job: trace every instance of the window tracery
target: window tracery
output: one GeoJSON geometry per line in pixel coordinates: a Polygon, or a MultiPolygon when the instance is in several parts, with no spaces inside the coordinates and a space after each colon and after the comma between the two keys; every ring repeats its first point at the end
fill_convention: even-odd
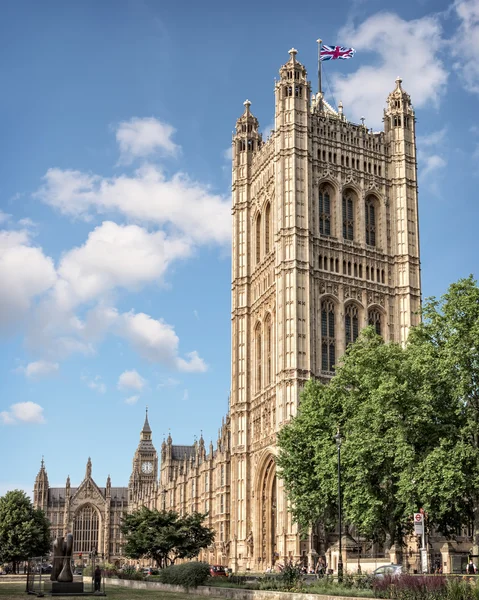
{"type": "Polygon", "coordinates": [[[268,254],[270,252],[271,240],[270,242],[271,222],[271,207],[269,203],[268,203],[266,207],[265,214],[265,254],[268,254]]]}
{"type": "Polygon", "coordinates": [[[261,327],[259,322],[255,329],[255,380],[256,384],[255,386],[256,392],[260,392],[262,388],[262,342],[261,327]]]}
{"type": "Polygon", "coordinates": [[[265,372],[266,379],[265,383],[267,385],[271,384],[272,378],[272,329],[271,318],[269,314],[265,322],[265,333],[266,355],[266,374],[265,372]]]}
{"type": "Polygon", "coordinates": [[[329,372],[333,371],[335,363],[335,306],[333,300],[324,300],[321,304],[321,370],[329,372]]]}
{"type": "Polygon", "coordinates": [[[329,189],[322,187],[319,192],[319,226],[320,234],[322,235],[331,236],[331,210],[330,193],[329,189]]]}
{"type": "Polygon", "coordinates": [[[350,303],[346,308],[345,313],[345,336],[346,346],[351,343],[355,342],[359,334],[359,324],[358,307],[354,304],[350,303]]]}
{"type": "Polygon", "coordinates": [[[369,311],[368,318],[368,323],[369,325],[374,327],[375,330],[378,335],[382,335],[382,316],[380,311],[376,309],[373,309],[369,311]]]}
{"type": "Polygon", "coordinates": [[[371,196],[366,199],[365,208],[365,224],[366,244],[372,246],[376,246],[376,208],[374,199],[371,196]]]}
{"type": "Polygon", "coordinates": [[[256,261],[257,265],[260,262],[261,258],[261,214],[259,214],[256,220],[256,261]]]}
{"type": "Polygon", "coordinates": [[[353,241],[354,237],[354,202],[352,197],[349,193],[343,196],[342,203],[343,232],[343,238],[347,240],[353,241]]]}
{"type": "Polygon", "coordinates": [[[75,517],[73,534],[74,542],[74,552],[90,552],[94,549],[98,549],[99,520],[97,511],[90,505],[86,505],[79,510],[75,517]]]}

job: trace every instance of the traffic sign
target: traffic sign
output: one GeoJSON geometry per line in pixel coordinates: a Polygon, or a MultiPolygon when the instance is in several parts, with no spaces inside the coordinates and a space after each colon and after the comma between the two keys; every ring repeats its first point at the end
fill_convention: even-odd
{"type": "Polygon", "coordinates": [[[414,533],[417,535],[423,535],[424,533],[424,515],[421,513],[414,513],[414,533]]]}

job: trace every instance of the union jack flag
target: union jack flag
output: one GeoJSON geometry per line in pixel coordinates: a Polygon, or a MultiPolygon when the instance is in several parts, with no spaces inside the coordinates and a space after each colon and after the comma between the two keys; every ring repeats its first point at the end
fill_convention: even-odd
{"type": "Polygon", "coordinates": [[[354,48],[348,48],[340,46],[334,46],[322,45],[320,52],[320,60],[323,61],[327,60],[344,59],[348,59],[353,57],[355,53],[354,48]]]}

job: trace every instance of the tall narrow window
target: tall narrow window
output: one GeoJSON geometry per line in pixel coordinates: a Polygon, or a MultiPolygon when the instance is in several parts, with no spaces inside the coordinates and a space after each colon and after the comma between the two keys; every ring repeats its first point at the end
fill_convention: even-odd
{"type": "Polygon", "coordinates": [[[366,244],[372,246],[376,246],[376,222],[375,205],[374,201],[370,196],[366,200],[365,210],[366,216],[365,220],[366,232],[365,230],[366,238],[366,244]]]}
{"type": "Polygon", "coordinates": [[[374,327],[375,330],[378,335],[382,335],[381,318],[381,313],[377,310],[370,310],[368,316],[368,324],[374,327]]]}
{"type": "Polygon", "coordinates": [[[270,221],[271,217],[271,207],[269,203],[268,203],[266,207],[265,214],[265,254],[268,254],[270,251],[271,243],[270,241],[271,225],[270,221]]]}
{"type": "Polygon", "coordinates": [[[321,305],[321,370],[324,371],[329,372],[333,371],[335,363],[335,315],[334,311],[335,305],[331,300],[324,300],[321,305]]]}
{"type": "Polygon", "coordinates": [[[319,193],[319,226],[320,234],[330,236],[331,234],[331,215],[330,194],[328,190],[323,188],[319,193]]]}
{"type": "Polygon", "coordinates": [[[74,552],[90,552],[94,549],[98,550],[99,530],[99,520],[97,511],[92,506],[87,504],[82,507],[77,513],[74,518],[73,535],[74,533],[74,552]]]}
{"type": "Polygon", "coordinates": [[[272,331],[271,318],[268,314],[265,324],[266,363],[266,379],[265,384],[268,385],[271,383],[272,375],[272,331]]]}
{"type": "Polygon", "coordinates": [[[262,385],[262,344],[261,327],[259,323],[255,330],[255,344],[256,380],[256,390],[257,392],[261,391],[262,385]]]}
{"type": "Polygon", "coordinates": [[[345,314],[345,337],[346,345],[353,343],[357,339],[359,332],[358,310],[357,306],[353,304],[349,304],[346,309],[345,314]]]}
{"type": "Polygon", "coordinates": [[[258,215],[256,222],[256,263],[259,263],[261,259],[261,215],[258,215]]]}
{"type": "Polygon", "coordinates": [[[354,240],[354,207],[353,200],[351,196],[343,196],[342,205],[343,227],[343,238],[347,240],[354,240]]]}

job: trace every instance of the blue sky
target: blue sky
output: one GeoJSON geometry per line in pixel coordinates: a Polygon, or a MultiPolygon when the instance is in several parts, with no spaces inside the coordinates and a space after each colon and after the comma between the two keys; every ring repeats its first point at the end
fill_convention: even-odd
{"type": "Polygon", "coordinates": [[[3,79],[0,106],[0,449],[2,456],[0,494],[17,486],[30,492],[43,454],[51,485],[63,485],[68,473],[74,486],[82,480],[88,455],[92,457],[94,478],[101,486],[109,473],[115,486],[127,484],[147,404],[157,450],[170,429],[175,443],[191,443],[202,431],[206,441],[214,440],[227,406],[230,383],[230,149],[232,129],[247,97],[265,132],[273,125],[274,80],[291,47],[296,47],[316,90],[316,38],[357,48],[354,60],[330,62],[324,66],[325,92],[332,105],[342,100],[346,116],[357,123],[362,115],[370,127],[380,129],[383,105],[399,74],[416,107],[419,160],[419,187],[423,296],[441,295],[452,281],[477,271],[479,127],[477,116],[479,85],[479,0],[349,1],[338,6],[309,0],[297,6],[284,1],[242,2],[239,6],[217,1],[165,3],[151,0],[114,0],[72,2],[16,0],[0,7],[0,70],[3,79]]]}

